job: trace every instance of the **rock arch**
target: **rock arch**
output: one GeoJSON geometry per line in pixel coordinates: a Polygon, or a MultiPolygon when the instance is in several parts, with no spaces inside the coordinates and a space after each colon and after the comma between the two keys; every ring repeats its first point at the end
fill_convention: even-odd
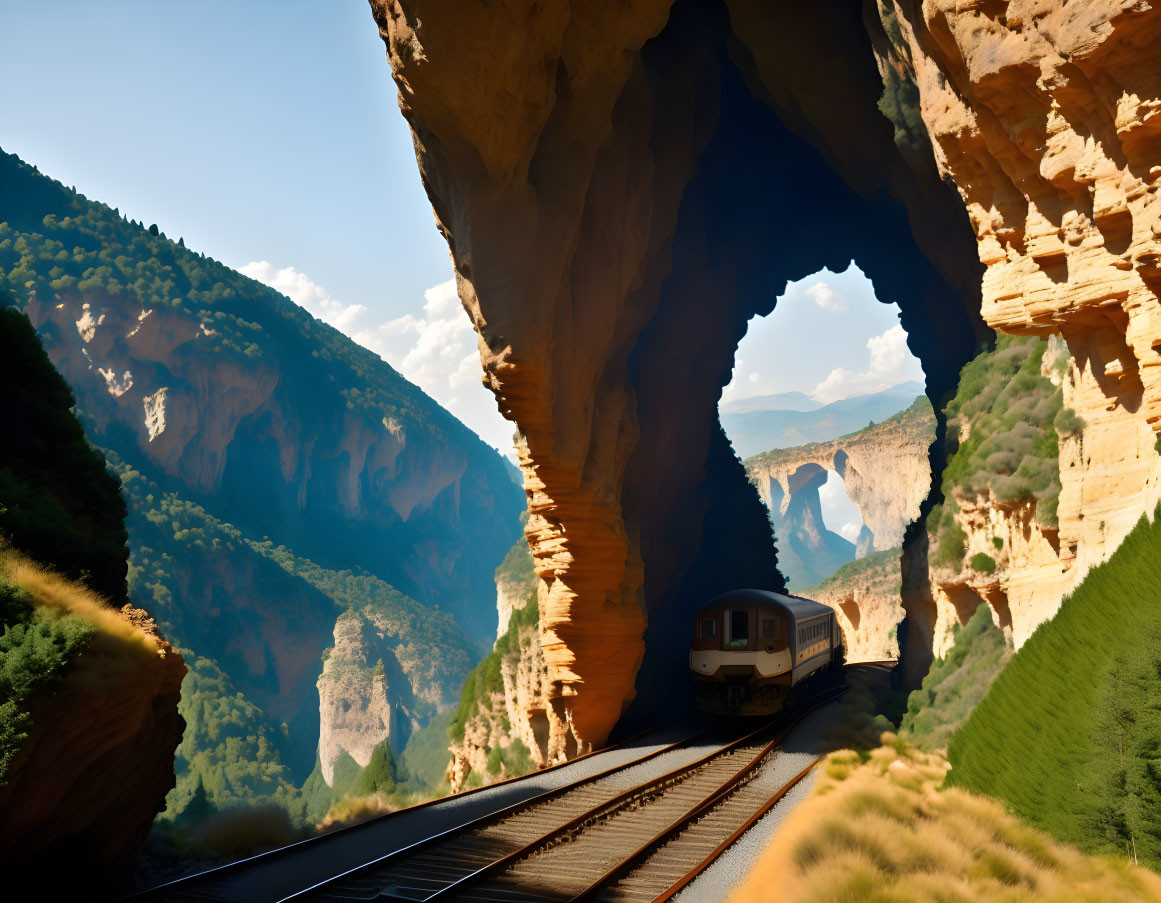
{"type": "MultiPolygon", "coordinates": [[[[740,585],[779,586],[766,515],[716,422],[716,403],[747,320],[770,309],[786,281],[856,260],[881,296],[895,300],[936,402],[952,389],[958,369],[990,335],[980,315],[1009,331],[1059,331],[1099,362],[1113,398],[1140,388],[1150,420],[1161,420],[1161,365],[1147,324],[1159,305],[1147,286],[1161,265],[1149,225],[1157,216],[1161,11],[1142,4],[1098,2],[1042,16],[998,17],[990,6],[951,3],[734,0],[630,0],[614,7],[557,1],[429,5],[413,0],[372,0],[429,195],[451,251],[462,301],[478,330],[485,375],[503,413],[518,426],[550,689],[550,756],[603,741],[630,704],[653,713],[673,701],[673,676],[683,671],[687,618],[712,592],[740,585]],[[1093,311],[1118,341],[1089,342],[1093,311]],[[1123,245],[1127,209],[1132,228],[1122,252],[1103,245],[1115,225],[1123,245]],[[1053,282],[1040,265],[1064,256],[1064,282],[1053,282]],[[1124,322],[1098,313],[1111,304],[1130,312],[1124,322]]],[[[912,530],[904,563],[906,657],[914,677],[930,662],[935,609],[926,583],[925,538],[912,530]]]]}

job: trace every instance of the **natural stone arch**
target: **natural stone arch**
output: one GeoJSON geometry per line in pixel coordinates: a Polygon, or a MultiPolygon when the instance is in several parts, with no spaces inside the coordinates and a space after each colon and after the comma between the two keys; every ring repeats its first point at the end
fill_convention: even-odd
{"type": "MultiPolygon", "coordinates": [[[[461,297],[480,334],[485,373],[503,412],[518,425],[530,515],[527,532],[539,575],[542,636],[550,687],[551,757],[604,740],[633,696],[652,714],[675,698],[673,679],[683,673],[689,616],[712,594],[741,585],[781,587],[765,512],[717,423],[716,405],[749,318],[768,313],[786,282],[857,261],[882,296],[898,300],[913,349],[923,361],[933,398],[951,390],[958,369],[987,335],[978,317],[979,267],[962,205],[928,159],[907,159],[894,145],[894,129],[875,106],[882,89],[872,42],[885,40],[852,5],[641,1],[591,13],[562,3],[440,11],[377,1],[372,3],[388,45],[402,106],[415,135],[422,176],[452,251],[461,297]]],[[[931,620],[911,632],[920,650],[931,620]]]]}
{"type": "Polygon", "coordinates": [[[838,474],[851,501],[859,512],[871,540],[867,551],[884,551],[902,546],[906,528],[917,519],[930,487],[929,449],[935,434],[935,417],[928,404],[920,403],[911,410],[873,425],[853,435],[791,448],[772,450],[745,460],[746,470],[775,521],[786,516],[794,497],[805,485],[795,476],[809,465],[838,474]]]}

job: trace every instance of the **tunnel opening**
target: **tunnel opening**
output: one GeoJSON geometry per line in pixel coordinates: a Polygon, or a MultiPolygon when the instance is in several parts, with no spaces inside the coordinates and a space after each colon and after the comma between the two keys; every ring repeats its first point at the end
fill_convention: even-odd
{"type": "MultiPolygon", "coordinates": [[[[951,285],[919,248],[906,208],[881,184],[874,190],[856,190],[827,154],[790,125],[802,111],[785,111],[764,87],[753,49],[732,36],[725,12],[718,7],[719,43],[705,55],[695,117],[709,120],[708,134],[682,195],[656,309],[627,357],[640,436],[625,470],[623,505],[626,522],[638,542],[646,579],[638,593],[647,624],[633,701],[622,724],[687,709],[688,695],[674,690],[688,686],[688,648],[694,614],[717,594],[743,586],[786,591],[768,511],[718,421],[717,402],[732,377],[736,349],[752,317],[769,315],[788,285],[826,269],[839,274],[855,263],[881,296],[898,300],[907,347],[926,365],[929,396],[938,399],[953,388],[959,367],[971,357],[983,331],[968,289],[951,285]]],[[[646,70],[666,71],[666,46],[689,39],[693,9],[704,47],[708,4],[675,5],[666,30],[641,51],[646,70]]],[[[917,672],[927,670],[922,643],[934,620],[934,604],[917,629],[898,633],[918,639],[917,672]]],[[[936,442],[922,497],[942,464],[936,442]]],[[[916,610],[926,604],[923,586],[910,587],[916,610]]],[[[911,546],[922,547],[921,529],[906,532],[911,546]]],[[[864,34],[862,67],[874,66],[864,34]]],[[[843,64],[859,69],[857,52],[843,64]]],[[[856,40],[847,27],[841,40],[856,40]]],[[[850,459],[841,460],[849,479],[850,459]]]]}
{"type": "MultiPolygon", "coordinates": [[[[779,568],[792,592],[814,597],[823,583],[831,591],[822,598],[834,607],[838,604],[836,580],[849,582],[856,576],[843,566],[873,554],[891,552],[899,558],[905,527],[917,517],[930,480],[928,452],[936,431],[921,364],[908,348],[897,305],[877,298],[872,285],[855,263],[840,274],[825,270],[788,285],[771,314],[752,318],[738,347],[732,378],[722,392],[719,420],[768,511],[779,555],[779,568]]],[[[875,629],[888,630],[892,627],[876,617],[875,629]]]]}

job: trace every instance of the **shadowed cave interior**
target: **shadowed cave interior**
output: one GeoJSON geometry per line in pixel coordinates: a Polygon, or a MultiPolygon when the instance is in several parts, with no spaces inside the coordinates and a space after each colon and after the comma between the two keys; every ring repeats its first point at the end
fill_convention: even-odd
{"type": "MultiPolygon", "coordinates": [[[[759,78],[754,53],[731,33],[727,13],[719,4],[677,4],[665,30],[641,51],[653,90],[663,95],[672,82],[664,75],[675,55],[691,57],[687,43],[709,44],[697,96],[697,116],[711,132],[683,194],[672,244],[672,267],[661,288],[656,311],[628,358],[642,437],[626,468],[623,504],[627,523],[637,527],[646,576],[644,590],[648,624],[635,695],[616,733],[629,734],[647,720],[682,711],[686,705],[688,635],[693,614],[714,595],[742,586],[784,590],[767,513],[718,423],[717,406],[722,387],[730,380],[735,352],[751,316],[768,314],[788,283],[827,268],[838,273],[854,261],[871,279],[878,297],[896,299],[911,350],[921,360],[935,407],[954,386],[959,370],[989,336],[979,317],[975,289],[954,288],[918,247],[907,210],[875,173],[873,190],[856,191],[813,144],[787,126],[759,78]]],[[[874,109],[881,84],[865,33],[846,14],[845,40],[831,43],[837,78],[850,87],[849,104],[864,107],[847,135],[869,167],[892,141],[892,125],[874,109]],[[876,128],[870,135],[857,129],[868,122],[876,128]]],[[[965,250],[974,256],[968,224],[950,188],[939,185],[948,195],[944,211],[961,225],[965,250]]],[[[923,674],[931,654],[919,641],[904,650],[910,674],[923,674]]],[[[904,555],[925,557],[925,537],[912,524],[904,555]]],[[[945,425],[940,419],[931,462],[936,482],[943,468],[940,453],[945,425]]],[[[925,572],[923,565],[910,569],[904,561],[904,602],[922,592],[907,577],[925,572]]],[[[680,98],[654,97],[658,117],[680,98]]],[[[932,173],[908,173],[913,178],[935,178],[932,173]]]]}

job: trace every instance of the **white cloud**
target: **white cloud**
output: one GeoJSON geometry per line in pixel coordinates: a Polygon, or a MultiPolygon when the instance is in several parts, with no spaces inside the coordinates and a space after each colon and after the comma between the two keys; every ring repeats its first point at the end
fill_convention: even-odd
{"type": "Polygon", "coordinates": [[[840,535],[849,542],[857,544],[858,537],[861,531],[861,525],[853,522],[847,522],[839,528],[840,535]]]}
{"type": "Polygon", "coordinates": [[[345,305],[330,296],[324,288],[293,267],[277,269],[267,261],[253,261],[240,268],[240,272],[275,289],[318,318],[340,330],[349,334],[350,329],[369,312],[364,305],[345,305]]]}
{"type": "Polygon", "coordinates": [[[869,354],[868,368],[860,372],[853,372],[841,367],[833,369],[830,373],[810,394],[817,401],[826,403],[853,396],[877,392],[910,380],[924,380],[920,363],[910,352],[906,344],[906,334],[901,326],[896,325],[878,336],[871,337],[867,342],[869,354]]]}
{"type": "Polygon", "coordinates": [[[818,281],[807,287],[804,291],[820,309],[838,312],[847,310],[846,300],[823,281],[818,281]]]}
{"type": "Polygon", "coordinates": [[[324,288],[290,266],[277,270],[267,261],[256,261],[239,268],[241,272],[282,292],[313,315],[335,327],[381,357],[490,444],[511,457],[514,426],[500,415],[493,395],[481,382],[482,372],[476,334],[458,298],[454,279],[425,290],[422,312],[379,323],[364,305],[346,305],[330,296],[324,288]]]}

